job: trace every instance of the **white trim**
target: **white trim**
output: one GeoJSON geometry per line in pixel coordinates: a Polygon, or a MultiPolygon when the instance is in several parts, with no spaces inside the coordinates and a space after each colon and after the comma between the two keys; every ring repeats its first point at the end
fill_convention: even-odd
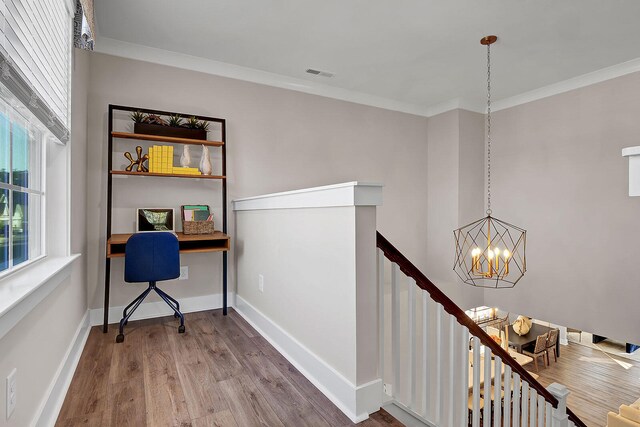
{"type": "MultiPolygon", "coordinates": [[[[430,117],[453,110],[460,109],[486,114],[486,105],[458,97],[433,106],[422,106],[323,84],[311,81],[263,71],[170,51],[126,42],[96,35],[96,51],[105,54],[175,67],[245,81],[351,102],[364,105],[426,117],[430,117]]],[[[639,58],[555,83],[499,100],[492,101],[492,111],[498,111],[591,85],[636,72],[640,71],[640,58],[639,58]]]]}
{"type": "Polygon", "coordinates": [[[382,184],[368,183],[355,181],[344,183],[263,195],[233,200],[233,209],[237,211],[271,209],[312,208],[325,207],[362,206],[377,206],[382,205],[382,184]]]}
{"type": "Polygon", "coordinates": [[[91,329],[89,323],[89,310],[86,311],[80,323],[65,355],[62,360],[58,369],[36,414],[37,414],[32,421],[31,425],[36,427],[53,426],[56,421],[63,404],[77,366],[91,329]]]}
{"type": "Polygon", "coordinates": [[[431,107],[427,108],[426,113],[427,117],[433,117],[437,115],[451,111],[460,109],[478,113],[485,114],[486,112],[486,104],[482,103],[475,103],[460,98],[456,98],[436,105],[431,107]]]}
{"type": "Polygon", "coordinates": [[[396,401],[395,401],[384,404],[383,408],[390,414],[404,425],[408,427],[437,427],[420,414],[396,401]]]}
{"type": "Polygon", "coordinates": [[[81,255],[76,254],[71,256],[59,257],[47,257],[0,280],[0,339],[7,333],[36,306],[63,282],[71,273],[70,265],[81,255]]]}
{"type": "Polygon", "coordinates": [[[366,420],[370,414],[378,410],[382,403],[382,379],[377,379],[357,387],[341,374],[298,341],[286,331],[238,295],[236,295],[236,311],[317,388],[348,417],[355,423],[366,420]]]}
{"type": "Polygon", "coordinates": [[[328,85],[312,81],[278,74],[171,51],[136,44],[105,37],[98,37],[95,44],[95,51],[100,53],[159,64],[245,81],[346,101],[364,105],[426,117],[427,109],[422,106],[328,85]]]}
{"type": "Polygon", "coordinates": [[[609,80],[629,74],[640,71],[640,58],[615,65],[552,84],[530,91],[510,97],[492,102],[492,111],[497,111],[528,103],[534,101],[591,85],[609,80]]]}
{"type": "Polygon", "coordinates": [[[640,146],[636,146],[632,147],[627,147],[622,149],[622,156],[625,157],[631,156],[640,155],[640,146]]]}
{"type": "MultiPolygon", "coordinates": [[[[195,312],[222,308],[222,294],[212,294],[186,298],[179,298],[180,308],[183,313],[195,312]]],[[[131,320],[137,320],[161,317],[173,314],[173,312],[165,302],[161,300],[160,301],[148,302],[141,304],[131,317],[131,320]]],[[[98,308],[96,309],[90,309],[90,322],[91,326],[102,325],[104,308],[98,308]]],[[[109,307],[109,324],[118,323],[122,317],[122,313],[125,306],[109,307]]],[[[231,300],[232,293],[228,292],[229,300],[231,300]]]]}

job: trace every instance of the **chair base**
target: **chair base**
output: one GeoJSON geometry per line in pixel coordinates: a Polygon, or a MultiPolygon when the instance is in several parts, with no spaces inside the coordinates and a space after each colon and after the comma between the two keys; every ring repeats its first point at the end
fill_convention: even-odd
{"type": "Polygon", "coordinates": [[[123,317],[120,321],[119,326],[119,333],[116,337],[116,343],[120,343],[124,341],[124,328],[128,323],[128,321],[131,316],[144,300],[146,297],[153,289],[160,297],[174,312],[174,317],[180,319],[180,324],[178,328],[178,333],[185,333],[184,316],[180,309],[179,303],[173,298],[157,287],[155,282],[149,282],[148,288],[129,304],[123,311],[123,317]]]}

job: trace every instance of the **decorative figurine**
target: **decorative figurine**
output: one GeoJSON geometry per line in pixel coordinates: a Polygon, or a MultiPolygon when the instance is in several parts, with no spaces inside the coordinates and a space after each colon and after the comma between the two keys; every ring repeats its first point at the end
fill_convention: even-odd
{"type": "Polygon", "coordinates": [[[183,148],[183,152],[180,159],[180,163],[181,167],[190,167],[191,158],[190,153],[190,146],[188,145],[184,145],[183,148]]]}
{"type": "Polygon", "coordinates": [[[208,147],[204,145],[202,145],[202,153],[199,168],[202,174],[207,175],[211,175],[212,171],[212,165],[210,160],[208,147]]]}
{"type": "Polygon", "coordinates": [[[137,145],[136,150],[137,156],[137,160],[134,160],[130,152],[125,152],[124,154],[125,158],[131,162],[129,166],[127,166],[125,170],[128,172],[132,171],[133,167],[137,165],[136,170],[138,172],[148,172],[148,168],[143,163],[149,159],[148,154],[142,155],[142,147],[137,145]]]}

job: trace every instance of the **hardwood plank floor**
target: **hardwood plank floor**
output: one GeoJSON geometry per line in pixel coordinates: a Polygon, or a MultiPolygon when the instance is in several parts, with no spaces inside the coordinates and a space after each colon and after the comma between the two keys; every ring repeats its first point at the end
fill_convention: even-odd
{"type": "Polygon", "coordinates": [[[612,411],[617,413],[619,405],[632,403],[640,397],[640,363],[635,361],[606,354],[596,349],[570,342],[568,346],[561,346],[561,356],[556,363],[551,354],[550,359],[550,366],[544,367],[540,364],[539,375],[539,382],[546,387],[555,382],[565,385],[569,390],[568,405],[588,426],[601,427],[606,425],[607,413],[612,411]]]}
{"type": "MultiPolygon", "coordinates": [[[[186,334],[177,334],[177,321],[171,317],[130,322],[125,331],[126,338],[123,344],[115,344],[116,327],[112,326],[109,334],[103,334],[98,326],[92,329],[55,426],[171,426],[188,427],[214,426],[227,427],[264,426],[352,426],[351,421],[245,321],[232,309],[227,317],[219,310],[185,314],[186,334]]],[[[398,427],[403,425],[382,409],[360,425],[371,427],[393,426],[398,427]]]]}

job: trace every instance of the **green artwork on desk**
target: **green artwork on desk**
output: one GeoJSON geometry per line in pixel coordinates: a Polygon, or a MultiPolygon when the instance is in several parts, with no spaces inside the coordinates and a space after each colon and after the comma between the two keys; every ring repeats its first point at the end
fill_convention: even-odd
{"type": "Polygon", "coordinates": [[[137,232],[160,231],[174,231],[174,212],[172,208],[138,208],[137,225],[137,232]]]}

